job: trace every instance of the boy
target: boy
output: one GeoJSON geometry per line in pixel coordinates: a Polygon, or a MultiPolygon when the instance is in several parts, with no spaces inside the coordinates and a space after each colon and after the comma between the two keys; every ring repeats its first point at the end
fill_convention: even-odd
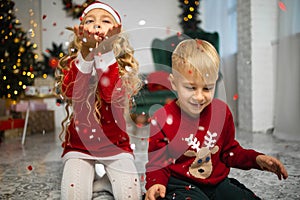
{"type": "Polygon", "coordinates": [[[234,200],[249,199],[261,199],[235,179],[229,179],[228,175],[231,167],[247,170],[251,168],[270,171],[276,174],[281,181],[281,178],[287,179],[288,173],[281,162],[275,158],[250,149],[243,149],[235,139],[235,129],[232,115],[227,105],[219,99],[213,99],[220,63],[219,55],[211,44],[203,40],[195,39],[189,39],[180,42],[172,54],[172,72],[170,79],[172,87],[177,93],[177,99],[157,111],[151,121],[148,155],[149,160],[146,166],[146,200],[165,199],[178,199],[182,200],[189,199],[205,200],[212,199],[216,200],[227,199],[234,200]]]}

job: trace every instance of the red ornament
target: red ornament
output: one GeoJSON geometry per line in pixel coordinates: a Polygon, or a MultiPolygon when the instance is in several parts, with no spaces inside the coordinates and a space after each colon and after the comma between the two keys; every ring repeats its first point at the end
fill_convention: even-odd
{"type": "Polygon", "coordinates": [[[49,59],[48,65],[53,69],[54,69],[58,66],[59,60],[58,58],[54,57],[53,57],[49,59]]]}

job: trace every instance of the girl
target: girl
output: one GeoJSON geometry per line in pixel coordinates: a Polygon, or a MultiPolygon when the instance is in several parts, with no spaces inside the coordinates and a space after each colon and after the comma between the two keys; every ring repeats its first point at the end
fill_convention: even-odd
{"type": "Polygon", "coordinates": [[[98,1],[96,1],[85,8],[80,19],[81,23],[73,28],[74,33],[74,39],[69,48],[69,56],[63,58],[60,63],[61,74],[58,78],[57,89],[66,102],[67,117],[62,123],[63,128],[60,138],[64,135],[62,158],[64,162],[64,167],[61,185],[61,199],[91,199],[95,183],[95,164],[100,163],[104,165],[106,173],[97,183],[111,192],[116,200],[123,199],[141,199],[141,192],[138,174],[134,162],[133,154],[126,131],[126,124],[124,114],[132,96],[136,94],[140,88],[141,82],[138,76],[138,64],[133,55],[133,50],[126,39],[121,33],[121,19],[118,13],[111,6],[98,1]],[[110,182],[111,186],[106,184],[110,182]]]}

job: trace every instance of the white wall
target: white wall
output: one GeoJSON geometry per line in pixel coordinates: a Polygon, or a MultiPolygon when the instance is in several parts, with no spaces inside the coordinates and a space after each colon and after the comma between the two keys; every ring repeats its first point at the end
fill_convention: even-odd
{"type": "Polygon", "coordinates": [[[251,47],[252,55],[251,59],[252,69],[252,108],[253,114],[252,125],[252,130],[258,132],[264,132],[274,127],[274,112],[275,88],[276,52],[272,51],[273,49],[272,45],[278,38],[278,4],[277,0],[270,0],[266,1],[256,0],[251,0],[251,47]]]}
{"type": "MultiPolygon", "coordinates": [[[[180,31],[178,14],[181,12],[178,1],[170,0],[166,0],[162,1],[158,0],[122,0],[118,1],[114,0],[107,0],[102,2],[104,2],[109,4],[117,10],[121,16],[124,29],[128,34],[132,45],[136,51],[136,57],[140,64],[140,71],[143,73],[147,73],[153,71],[154,69],[151,52],[150,51],[151,43],[154,38],[158,38],[163,39],[180,31]],[[142,26],[138,24],[141,20],[145,20],[146,24],[142,26]]],[[[71,40],[71,32],[65,29],[66,26],[72,26],[80,22],[78,20],[74,20],[70,17],[66,17],[66,13],[63,9],[63,4],[61,0],[53,0],[49,1],[43,0],[41,4],[42,15],[47,16],[42,22],[42,29],[44,30],[42,36],[42,47],[43,51],[48,48],[52,48],[52,42],[56,42],[57,44],[64,43],[71,40]],[[54,27],[53,23],[57,23],[54,27]]],[[[80,3],[80,0],[77,0],[76,2],[80,3]]]]}

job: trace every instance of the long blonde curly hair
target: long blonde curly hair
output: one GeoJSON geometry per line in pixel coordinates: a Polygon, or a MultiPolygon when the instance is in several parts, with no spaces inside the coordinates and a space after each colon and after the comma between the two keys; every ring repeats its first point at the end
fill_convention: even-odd
{"type": "MultiPolygon", "coordinates": [[[[138,93],[142,86],[142,82],[138,72],[139,72],[139,65],[138,61],[134,57],[134,52],[133,47],[129,44],[127,36],[123,33],[120,33],[115,41],[113,45],[113,51],[115,55],[116,60],[118,64],[119,73],[122,80],[122,85],[126,92],[124,95],[128,95],[122,100],[126,100],[124,106],[127,112],[134,102],[132,97],[138,93]]],[[[81,48],[81,43],[74,33],[74,40],[69,44],[68,51],[68,55],[65,56],[60,60],[58,69],[56,72],[56,80],[55,93],[66,103],[65,108],[67,115],[65,119],[61,122],[62,130],[59,136],[60,140],[63,140],[63,135],[66,134],[70,135],[67,128],[73,115],[70,109],[75,102],[67,97],[62,91],[61,87],[62,87],[64,76],[63,70],[69,70],[69,68],[76,59],[77,55],[81,48]]],[[[96,120],[100,123],[101,114],[100,113],[101,102],[101,98],[99,94],[98,89],[94,90],[88,95],[96,95],[95,103],[93,108],[89,104],[90,111],[90,115],[92,112],[96,120]]],[[[97,88],[96,84],[90,87],[97,88]]]]}

